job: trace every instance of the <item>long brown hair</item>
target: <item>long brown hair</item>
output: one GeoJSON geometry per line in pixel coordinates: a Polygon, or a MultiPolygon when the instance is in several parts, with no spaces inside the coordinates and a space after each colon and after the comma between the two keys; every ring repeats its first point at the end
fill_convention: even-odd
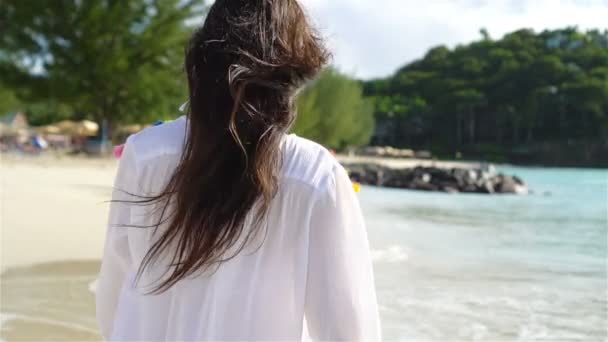
{"type": "Polygon", "coordinates": [[[211,7],[203,26],[194,33],[186,49],[185,64],[189,88],[189,104],[186,142],[181,159],[172,177],[162,192],[142,202],[160,204],[161,210],[156,228],[163,225],[139,267],[138,280],[146,268],[152,266],[162,253],[169,252],[170,267],[152,292],[161,294],[182,279],[231,259],[241,251],[257,228],[244,233],[244,222],[249,212],[255,210],[254,228],[263,219],[277,190],[281,159],[280,142],[294,120],[294,98],[297,91],[306,81],[314,77],[326,63],[328,56],[320,38],[311,27],[303,10],[296,0],[217,0],[211,7]]]}

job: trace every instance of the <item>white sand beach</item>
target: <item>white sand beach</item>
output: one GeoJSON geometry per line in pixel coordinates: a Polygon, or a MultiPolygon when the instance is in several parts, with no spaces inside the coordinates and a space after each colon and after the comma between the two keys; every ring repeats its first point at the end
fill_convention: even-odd
{"type": "Polygon", "coordinates": [[[1,215],[0,220],[2,239],[1,270],[21,266],[61,260],[98,259],[102,248],[108,204],[111,194],[111,188],[117,164],[114,159],[56,158],[47,155],[39,158],[2,155],[0,161],[0,210],[1,215]]]}
{"type": "MultiPolygon", "coordinates": [[[[37,157],[0,154],[0,219],[1,249],[0,270],[3,272],[10,268],[35,265],[41,263],[58,261],[99,259],[102,248],[109,200],[111,195],[111,188],[118,161],[109,158],[59,157],[48,155],[37,157]]],[[[472,165],[464,162],[450,162],[410,159],[386,159],[370,157],[359,157],[337,156],[343,162],[375,162],[396,168],[417,166],[465,167],[472,165]]]]}
{"type": "MultiPolygon", "coordinates": [[[[2,320],[0,339],[5,341],[18,340],[99,340],[94,314],[93,294],[90,288],[96,276],[103,247],[108,207],[113,180],[118,162],[109,158],[63,157],[49,154],[36,157],[5,154],[0,156],[0,256],[1,284],[0,309],[2,320]]],[[[338,156],[343,162],[379,162],[391,167],[436,166],[463,166],[465,163],[447,163],[432,161],[387,159],[338,156]]]]}
{"type": "MultiPolygon", "coordinates": [[[[37,156],[0,155],[0,210],[1,284],[0,309],[2,320],[0,339],[4,341],[19,340],[99,340],[94,314],[94,298],[90,288],[96,276],[103,247],[108,207],[113,180],[118,162],[109,158],[61,157],[50,154],[37,156]]],[[[415,165],[417,161],[386,160],[393,168],[415,165]]],[[[360,162],[368,162],[367,158],[362,158],[360,162]]],[[[352,162],[352,157],[343,157],[352,162]]]]}
{"type": "MultiPolygon", "coordinates": [[[[359,195],[369,230],[385,340],[529,340],[534,339],[605,340],[606,299],[605,234],[605,191],[605,171],[510,168],[539,191],[550,191],[555,196],[491,197],[479,195],[446,195],[441,193],[407,192],[367,187],[359,195]]],[[[27,157],[0,154],[0,341],[43,341],[56,340],[99,341],[92,288],[97,274],[103,246],[108,207],[117,161],[113,159],[95,159],[51,156],[27,157]]],[[[421,161],[388,159],[393,168],[420,165],[421,161]]],[[[446,162],[434,162],[437,167],[450,167],[446,162]]],[[[351,158],[338,156],[344,162],[354,162],[351,158]]],[[[355,162],[367,162],[366,158],[356,157],[355,162]]]]}
{"type": "Polygon", "coordinates": [[[22,340],[99,340],[94,314],[94,295],[89,288],[97,273],[103,246],[109,199],[117,162],[111,159],[57,158],[53,156],[29,157],[2,155],[0,161],[0,197],[1,285],[0,308],[2,323],[0,337],[3,341],[22,340]]]}

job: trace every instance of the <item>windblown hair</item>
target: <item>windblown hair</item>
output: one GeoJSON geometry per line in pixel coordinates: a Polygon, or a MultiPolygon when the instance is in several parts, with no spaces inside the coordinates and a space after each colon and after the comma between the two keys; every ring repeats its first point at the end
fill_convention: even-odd
{"type": "Polygon", "coordinates": [[[327,61],[329,56],[320,38],[310,25],[305,13],[296,0],[217,0],[210,9],[203,27],[194,32],[186,50],[185,65],[189,88],[189,101],[187,135],[182,157],[172,177],[162,192],[144,202],[159,204],[161,208],[154,241],[139,267],[138,280],[147,267],[151,267],[163,253],[169,253],[171,265],[153,292],[162,293],[184,278],[218,265],[232,258],[241,252],[267,213],[271,202],[277,191],[282,159],[279,145],[295,118],[295,94],[308,80],[316,76],[327,61]],[[245,231],[244,223],[251,210],[254,215],[252,230],[245,231]]]}

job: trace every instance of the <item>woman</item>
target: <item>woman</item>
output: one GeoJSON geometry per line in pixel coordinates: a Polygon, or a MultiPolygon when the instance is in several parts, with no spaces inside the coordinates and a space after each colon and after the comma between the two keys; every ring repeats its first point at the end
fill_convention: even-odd
{"type": "Polygon", "coordinates": [[[210,10],[204,26],[195,32],[187,49],[185,63],[189,87],[188,115],[171,123],[149,128],[129,138],[121,159],[111,206],[107,240],[97,288],[97,316],[104,338],[114,340],[300,340],[307,335],[314,340],[379,340],[380,330],[368,242],[360,209],[348,176],[327,150],[314,143],[286,133],[295,119],[294,98],[298,89],[317,74],[326,62],[328,55],[296,0],[217,0],[210,10]]]}

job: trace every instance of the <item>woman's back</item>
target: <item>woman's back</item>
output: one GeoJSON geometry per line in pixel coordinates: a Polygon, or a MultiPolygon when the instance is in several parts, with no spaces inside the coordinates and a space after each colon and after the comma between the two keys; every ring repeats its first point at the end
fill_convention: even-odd
{"type": "MultiPolygon", "coordinates": [[[[155,237],[151,230],[132,228],[114,231],[108,238],[102,273],[98,286],[98,315],[105,335],[113,340],[301,340],[303,317],[307,314],[312,337],[327,340],[376,340],[380,333],[367,238],[356,198],[345,172],[328,151],[313,142],[287,134],[282,142],[283,164],[279,188],[263,224],[263,228],[243,251],[214,270],[182,280],[160,295],[146,295],[144,290],[132,286],[138,267],[155,237]],[[116,272],[122,265],[125,272],[116,272]]],[[[129,139],[121,163],[115,187],[134,193],[141,192],[148,193],[157,192],[169,179],[180,158],[187,120],[183,117],[173,122],[145,130],[129,139]]],[[[117,203],[112,208],[110,224],[123,224],[128,221],[133,226],[152,225],[154,218],[146,207],[117,203]]],[[[161,269],[152,270],[141,279],[141,284],[152,281],[161,269]]],[[[129,198],[124,192],[116,190],[115,199],[129,198]]]]}
{"type": "Polygon", "coordinates": [[[329,58],[321,40],[310,26],[303,10],[296,0],[216,0],[210,9],[203,26],[195,31],[186,49],[185,68],[188,81],[189,99],[186,116],[168,124],[150,128],[129,138],[121,159],[112,200],[107,238],[97,290],[97,315],[105,339],[125,340],[301,340],[306,320],[310,337],[323,340],[374,340],[379,338],[378,314],[367,237],[360,209],[346,172],[325,149],[314,143],[286,134],[296,117],[295,98],[298,91],[321,70],[329,58]]]}

